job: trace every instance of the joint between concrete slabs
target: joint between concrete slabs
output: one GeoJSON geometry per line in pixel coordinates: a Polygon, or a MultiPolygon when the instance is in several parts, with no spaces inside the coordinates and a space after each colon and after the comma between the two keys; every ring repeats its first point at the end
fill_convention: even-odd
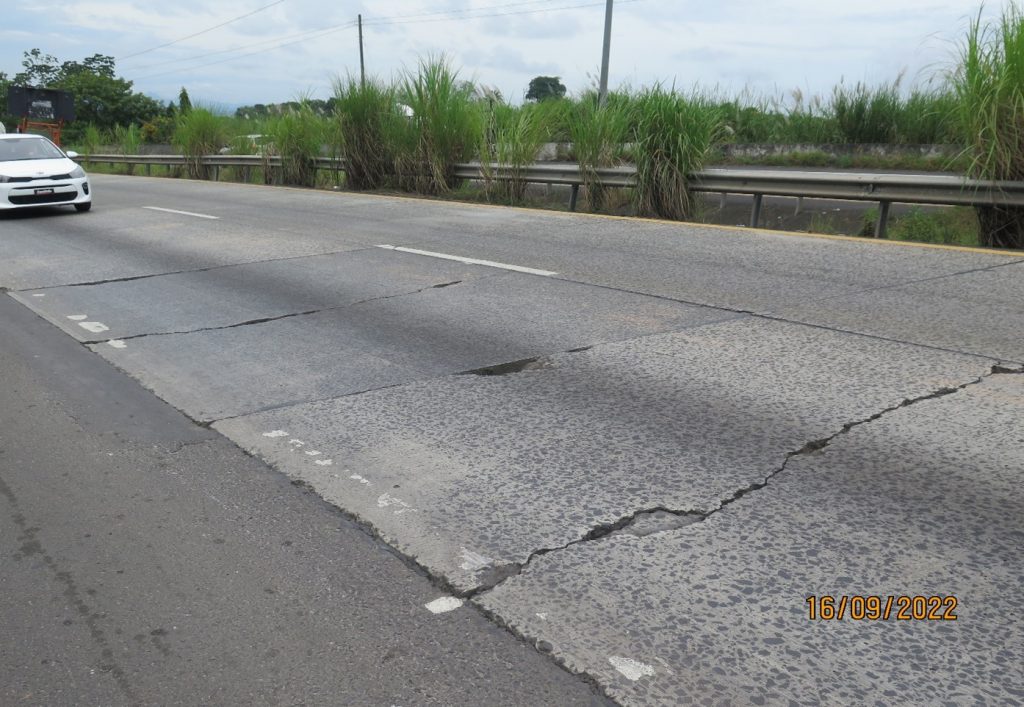
{"type": "MultiPolygon", "coordinates": [[[[461,284],[463,280],[456,280],[427,286],[413,291],[381,296],[335,306],[326,307],[281,315],[254,319],[227,325],[166,332],[143,333],[130,336],[119,337],[118,341],[127,341],[152,337],[178,335],[183,335],[224,330],[273,322],[291,318],[313,315],[324,312],[340,310],[379,301],[402,297],[412,296],[433,289],[441,289],[461,284]]],[[[105,343],[110,339],[100,339],[81,342],[85,345],[95,345],[105,343]]]]}

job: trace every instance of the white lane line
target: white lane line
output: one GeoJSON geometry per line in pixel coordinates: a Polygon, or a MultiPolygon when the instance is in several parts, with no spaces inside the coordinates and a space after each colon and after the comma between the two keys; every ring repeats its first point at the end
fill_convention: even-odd
{"type": "Polygon", "coordinates": [[[616,669],[619,672],[631,681],[637,681],[644,677],[656,675],[653,667],[630,658],[615,656],[611,656],[608,660],[616,669]]]}
{"type": "Polygon", "coordinates": [[[109,330],[109,327],[100,322],[83,321],[85,322],[78,322],[79,326],[93,333],[101,333],[109,330]]]}
{"type": "Polygon", "coordinates": [[[116,349],[127,349],[127,344],[122,340],[110,340],[106,343],[112,347],[116,349]]]}
{"type": "Polygon", "coordinates": [[[32,297],[41,298],[45,297],[47,295],[44,293],[34,293],[33,295],[32,293],[32,297]]]}
{"type": "Polygon", "coordinates": [[[143,209],[183,215],[212,220],[219,220],[219,217],[191,212],[165,208],[148,206],[144,206],[143,209]]]}
{"type": "Polygon", "coordinates": [[[69,315],[66,317],[70,320],[78,322],[79,321],[83,321],[87,319],[88,315],[81,314],[83,315],[69,315]]]}
{"type": "Polygon", "coordinates": [[[462,607],[464,602],[461,598],[446,596],[437,599],[426,604],[425,606],[431,613],[436,614],[446,613],[462,607]]]}
{"type": "Polygon", "coordinates": [[[333,459],[320,460],[318,459],[313,461],[315,464],[321,466],[329,466],[333,465],[333,459]]]}
{"type": "Polygon", "coordinates": [[[265,432],[262,436],[270,438],[276,438],[280,437],[289,436],[289,433],[283,430],[272,430],[274,431],[265,432]]]}
{"type": "Polygon", "coordinates": [[[556,272],[537,269],[491,261],[452,255],[397,246],[381,244],[376,247],[395,251],[455,261],[470,265],[477,265],[502,269],[510,271],[542,276],[555,276],[556,272]]]}

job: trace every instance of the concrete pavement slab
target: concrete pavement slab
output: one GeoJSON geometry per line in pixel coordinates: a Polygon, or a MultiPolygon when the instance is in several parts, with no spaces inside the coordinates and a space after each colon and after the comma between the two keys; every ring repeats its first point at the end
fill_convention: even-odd
{"type": "Polygon", "coordinates": [[[545,646],[574,670],[590,673],[623,704],[1018,704],[1024,697],[1024,643],[1020,590],[1024,577],[1024,439],[1020,424],[1024,411],[1024,375],[994,375],[954,393],[895,410],[835,438],[826,448],[793,457],[770,483],[693,526],[640,538],[622,534],[539,557],[522,573],[476,599],[514,629],[545,646]],[[955,620],[913,620],[899,620],[894,607],[888,620],[852,620],[849,607],[844,620],[810,620],[807,596],[835,596],[837,611],[842,596],[897,596],[956,597],[955,620]]]}
{"type": "Polygon", "coordinates": [[[231,265],[209,270],[171,274],[121,282],[20,291],[10,295],[81,341],[127,338],[147,334],[178,332],[229,326],[259,319],[266,319],[348,305],[367,300],[415,292],[421,289],[495,275],[498,270],[370,248],[365,250],[240,265],[231,265]],[[100,322],[107,328],[97,334],[82,322],[100,322]]]}
{"type": "Polygon", "coordinates": [[[271,407],[328,398],[600,343],[709,323],[737,315],[535,276],[503,273],[449,287],[427,289],[414,295],[382,299],[341,309],[260,324],[186,334],[154,336],[94,345],[95,350],[195,419],[212,420],[271,407]]]}
{"type": "Polygon", "coordinates": [[[1004,254],[917,247],[865,239],[842,240],[781,233],[639,219],[624,219],[424,199],[171,180],[100,176],[108,183],[111,196],[129,203],[158,196],[177,208],[206,208],[224,216],[227,221],[299,234],[317,234],[364,243],[387,243],[556,271],[571,279],[705,304],[764,313],[789,305],[1006,263],[1015,259],[1004,254]]]}
{"type": "Polygon", "coordinates": [[[229,220],[207,220],[179,214],[146,210],[137,203],[117,208],[98,207],[87,214],[47,209],[7,214],[0,217],[0,288],[28,289],[192,270],[229,264],[329,253],[362,248],[373,245],[346,238],[338,228],[325,232],[283,232],[259,221],[242,223],[229,220]]]}
{"type": "Polygon", "coordinates": [[[1024,263],[1015,263],[989,269],[889,288],[880,289],[785,307],[777,311],[777,315],[786,319],[816,324],[943,348],[1015,361],[1024,362],[1024,263]]]}
{"type": "Polygon", "coordinates": [[[906,400],[974,380],[993,369],[991,360],[923,349],[803,326],[747,318],[669,334],[655,335],[540,360],[520,373],[502,376],[456,376],[217,422],[215,428],[377,529],[390,543],[466,593],[485,587],[516,571],[533,556],[605,532],[642,511],[668,511],[672,517],[708,513],[772,475],[791,453],[906,400]]]}

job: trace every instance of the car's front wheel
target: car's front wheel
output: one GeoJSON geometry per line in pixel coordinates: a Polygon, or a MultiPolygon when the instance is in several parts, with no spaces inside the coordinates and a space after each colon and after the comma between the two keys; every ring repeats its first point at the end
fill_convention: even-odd
{"type": "Polygon", "coordinates": [[[92,202],[86,202],[84,203],[73,204],[78,212],[85,212],[91,210],[92,202]]]}

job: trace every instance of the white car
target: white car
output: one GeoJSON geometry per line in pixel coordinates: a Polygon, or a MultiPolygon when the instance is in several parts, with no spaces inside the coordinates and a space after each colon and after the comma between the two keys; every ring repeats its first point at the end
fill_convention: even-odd
{"type": "Polygon", "coordinates": [[[93,199],[86,172],[70,158],[78,156],[75,152],[65,153],[45,137],[28,134],[0,134],[0,211],[4,210],[45,205],[72,205],[79,211],[89,211],[93,199]]]}

